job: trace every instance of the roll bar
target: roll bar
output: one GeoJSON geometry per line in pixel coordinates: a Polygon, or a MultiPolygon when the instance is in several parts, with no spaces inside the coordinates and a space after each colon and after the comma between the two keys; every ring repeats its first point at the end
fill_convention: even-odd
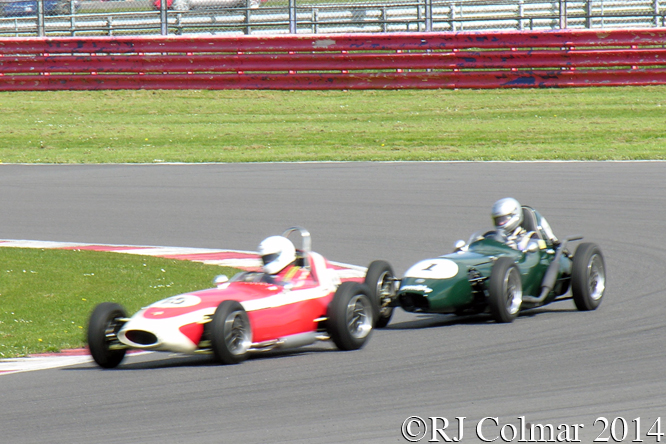
{"type": "Polygon", "coordinates": [[[305,253],[311,253],[311,238],[310,234],[308,230],[302,227],[295,226],[287,229],[281,235],[288,238],[290,234],[294,232],[298,232],[301,236],[302,240],[302,246],[301,250],[305,253]]]}

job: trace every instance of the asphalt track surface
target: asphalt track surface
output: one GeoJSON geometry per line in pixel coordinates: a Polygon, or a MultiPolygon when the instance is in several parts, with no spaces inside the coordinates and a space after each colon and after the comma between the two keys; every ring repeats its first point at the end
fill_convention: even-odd
{"type": "MultiPolygon", "coordinates": [[[[666,308],[666,248],[663,233],[666,210],[666,163],[388,163],[113,166],[36,166],[0,165],[0,238],[120,244],[160,245],[251,250],[265,237],[297,223],[312,231],[313,249],[336,261],[365,265],[375,258],[390,260],[399,274],[417,260],[449,252],[454,241],[490,224],[489,209],[496,199],[510,195],[542,211],[559,237],[577,233],[600,245],[606,258],[608,288],[599,310],[579,313],[570,300],[525,313],[510,325],[499,325],[482,316],[462,318],[407,314],[399,309],[388,328],[376,331],[364,350],[340,353],[326,342],[294,352],[263,355],[236,366],[217,366],[205,357],[186,357],[155,353],[127,359],[117,370],[105,371],[89,365],[5,375],[0,380],[0,443],[402,443],[401,426],[409,416],[454,418],[465,417],[463,442],[480,442],[475,429],[484,417],[498,417],[498,427],[489,419],[482,423],[484,438],[502,442],[501,425],[519,425],[519,417],[532,424],[579,425],[579,442],[591,442],[598,434],[615,442],[597,417],[624,418],[629,428],[623,442],[635,440],[635,419],[640,417],[643,442],[658,442],[645,432],[661,416],[666,433],[666,308]]],[[[617,418],[615,436],[622,439],[622,421],[617,418]]],[[[458,437],[450,425],[448,438],[458,437]]],[[[433,442],[446,442],[441,434],[433,442]]]]}

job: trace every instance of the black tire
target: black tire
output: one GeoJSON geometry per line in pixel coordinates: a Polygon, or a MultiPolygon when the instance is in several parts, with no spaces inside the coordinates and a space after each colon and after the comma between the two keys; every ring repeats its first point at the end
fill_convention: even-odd
{"type": "Polygon", "coordinates": [[[126,318],[126,313],[123,307],[118,304],[106,302],[98,305],[93,311],[89,320],[87,339],[90,352],[95,362],[102,368],[115,368],[120,364],[126,354],[127,348],[118,348],[123,345],[117,340],[117,334],[124,323],[117,320],[120,318],[126,318]]]}
{"type": "Polygon", "coordinates": [[[252,334],[250,322],[247,313],[239,302],[231,300],[220,303],[213,317],[211,324],[211,343],[213,352],[216,360],[221,363],[227,365],[237,364],[247,359],[249,349],[252,343],[252,334]]]}
{"type": "Polygon", "coordinates": [[[385,328],[389,323],[393,313],[393,307],[388,306],[393,297],[394,275],[391,265],[385,261],[378,260],[371,263],[367,270],[364,283],[369,289],[375,311],[375,315],[374,328],[385,328]]]}
{"type": "Polygon", "coordinates": [[[573,258],[572,270],[571,287],[574,302],[578,310],[583,311],[595,310],[601,303],[605,290],[606,278],[604,258],[599,247],[593,243],[581,243],[577,248],[573,258]]]}
{"type": "Polygon", "coordinates": [[[327,330],[332,340],[340,350],[357,350],[364,346],[371,335],[374,321],[374,310],[370,291],[365,285],[354,282],[343,282],[338,288],[328,308],[327,330]]]}
{"type": "Polygon", "coordinates": [[[495,263],[492,268],[491,275],[489,280],[488,289],[489,294],[488,301],[491,313],[496,322],[503,323],[510,323],[516,318],[519,312],[522,301],[522,284],[520,272],[516,264],[511,258],[505,257],[500,257],[495,263]]]}

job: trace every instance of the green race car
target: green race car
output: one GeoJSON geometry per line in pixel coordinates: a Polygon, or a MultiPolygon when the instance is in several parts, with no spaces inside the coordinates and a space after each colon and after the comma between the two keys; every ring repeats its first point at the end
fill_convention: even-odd
{"type": "Polygon", "coordinates": [[[543,306],[557,300],[572,298],[578,310],[594,310],[600,305],[604,294],[606,279],[604,258],[599,247],[593,243],[579,243],[574,253],[570,248],[570,242],[581,240],[582,236],[569,236],[560,241],[554,238],[547,223],[537,211],[529,207],[522,207],[523,217],[522,226],[527,233],[521,245],[511,245],[504,242],[499,231],[477,232],[466,242],[459,240],[454,247],[454,252],[436,258],[423,260],[409,268],[402,279],[396,279],[389,263],[381,260],[372,262],[368,268],[365,281],[377,302],[376,327],[385,327],[390,321],[394,308],[399,306],[408,312],[452,314],[462,315],[488,312],[497,322],[512,322],[520,311],[543,306]]]}

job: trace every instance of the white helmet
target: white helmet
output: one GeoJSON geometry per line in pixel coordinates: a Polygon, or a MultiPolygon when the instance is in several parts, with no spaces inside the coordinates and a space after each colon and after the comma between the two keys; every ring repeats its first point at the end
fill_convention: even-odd
{"type": "Polygon", "coordinates": [[[262,241],[259,246],[259,250],[263,263],[263,269],[265,273],[273,275],[278,273],[296,259],[296,251],[292,242],[284,236],[270,236],[262,241]]]}
{"type": "Polygon", "coordinates": [[[508,234],[514,231],[523,222],[523,215],[520,203],[515,198],[504,198],[499,200],[493,205],[491,215],[494,225],[498,231],[501,230],[508,234]]]}

